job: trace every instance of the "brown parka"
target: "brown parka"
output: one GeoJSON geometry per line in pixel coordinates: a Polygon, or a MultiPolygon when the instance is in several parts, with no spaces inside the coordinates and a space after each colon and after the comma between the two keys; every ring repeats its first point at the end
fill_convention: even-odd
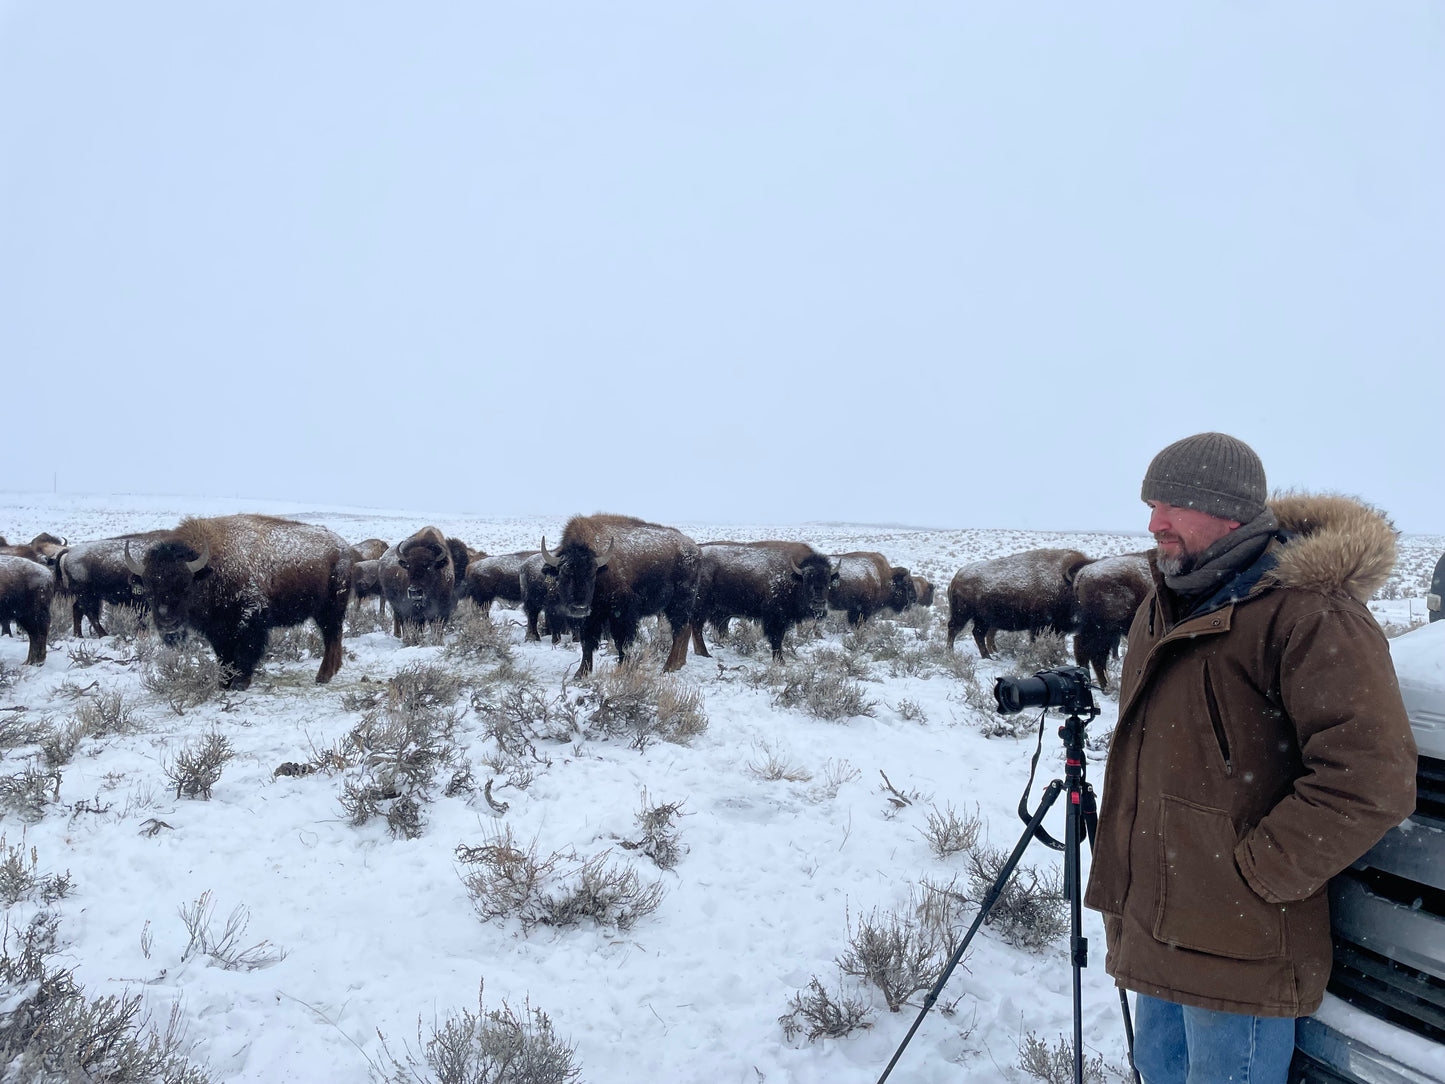
{"type": "Polygon", "coordinates": [[[1142,603],[1129,630],[1117,725],[1109,750],[1085,904],[1104,914],[1107,943],[1106,969],[1122,987],[1184,1005],[1262,1016],[1294,1017],[1311,1014],[1321,1003],[1332,960],[1326,883],[1414,810],[1417,754],[1384,635],[1363,602],[1384,582],[1394,564],[1394,532],[1382,515],[1350,498],[1293,496],[1271,502],[1282,529],[1262,557],[1215,596],[1184,617],[1174,612],[1178,601],[1154,569],[1155,589],[1142,603]]]}

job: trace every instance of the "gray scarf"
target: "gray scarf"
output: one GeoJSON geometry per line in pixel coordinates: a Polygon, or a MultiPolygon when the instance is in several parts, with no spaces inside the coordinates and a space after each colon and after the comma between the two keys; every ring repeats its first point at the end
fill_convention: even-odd
{"type": "Polygon", "coordinates": [[[1196,597],[1215,590],[1248,567],[1264,552],[1279,525],[1273,512],[1267,507],[1260,515],[1218,539],[1198,555],[1187,571],[1163,577],[1168,589],[1183,597],[1196,597]]]}

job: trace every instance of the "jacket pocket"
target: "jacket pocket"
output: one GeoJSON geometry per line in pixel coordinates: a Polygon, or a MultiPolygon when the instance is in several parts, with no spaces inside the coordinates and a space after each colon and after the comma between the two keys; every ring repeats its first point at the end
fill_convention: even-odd
{"type": "Polygon", "coordinates": [[[1229,813],[1166,795],[1161,800],[1160,829],[1162,844],[1159,874],[1159,902],[1153,934],[1161,942],[1226,958],[1248,960],[1283,956],[1283,908],[1265,901],[1250,888],[1238,870],[1233,857],[1237,836],[1229,813]]]}
{"type": "Polygon", "coordinates": [[[1203,681],[1205,705],[1222,759],[1226,775],[1232,775],[1232,764],[1229,742],[1207,662],[1203,669],[1203,681]]]}

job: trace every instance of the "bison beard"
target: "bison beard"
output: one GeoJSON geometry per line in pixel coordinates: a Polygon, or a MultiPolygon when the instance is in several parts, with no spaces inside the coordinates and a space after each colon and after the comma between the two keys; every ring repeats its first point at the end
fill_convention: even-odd
{"type": "Polygon", "coordinates": [[[544,536],[541,551],[545,565],[557,570],[559,599],[566,616],[582,621],[582,659],[576,676],[592,673],[593,655],[606,628],[610,633],[622,660],[634,639],[642,616],[665,615],[674,634],[664,673],[678,669],[685,663],[688,638],[697,593],[700,559],[698,544],[676,530],[624,516],[600,515],[570,519],[555,553],[548,551],[544,536]]]}

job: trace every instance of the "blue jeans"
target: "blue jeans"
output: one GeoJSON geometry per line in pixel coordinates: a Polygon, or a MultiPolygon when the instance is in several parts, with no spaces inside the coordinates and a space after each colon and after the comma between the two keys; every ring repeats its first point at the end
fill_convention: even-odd
{"type": "Polygon", "coordinates": [[[1135,1063],[1145,1084],[1285,1084],[1295,1042],[1294,1018],[1258,1017],[1184,1006],[1138,994],[1134,1015],[1135,1037],[1135,1063]]]}

